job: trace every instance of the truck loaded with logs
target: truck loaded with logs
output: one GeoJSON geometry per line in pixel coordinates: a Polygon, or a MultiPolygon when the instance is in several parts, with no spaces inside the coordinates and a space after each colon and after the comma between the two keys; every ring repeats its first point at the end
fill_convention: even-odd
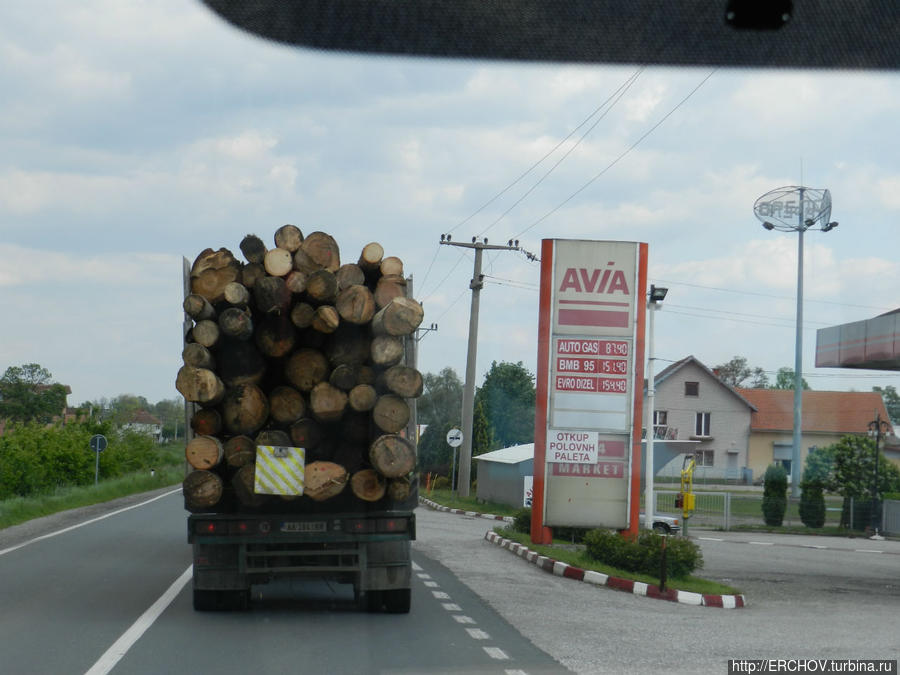
{"type": "Polygon", "coordinates": [[[251,586],[290,576],[311,576],[352,584],[357,601],[370,611],[409,612],[411,575],[410,543],[415,537],[416,478],[415,399],[422,394],[423,379],[415,367],[415,332],[423,317],[422,306],[410,297],[401,259],[385,255],[380,243],[365,244],[357,262],[341,264],[338,244],[330,234],[315,231],[304,237],[300,229],[288,224],[275,231],[273,249],[255,234],[241,240],[242,262],[226,248],[203,250],[192,263],[184,259],[184,364],[177,373],[176,388],[185,398],[189,434],[185,452],[188,468],[182,488],[193,552],[193,595],[195,610],[247,608],[251,586]]]}

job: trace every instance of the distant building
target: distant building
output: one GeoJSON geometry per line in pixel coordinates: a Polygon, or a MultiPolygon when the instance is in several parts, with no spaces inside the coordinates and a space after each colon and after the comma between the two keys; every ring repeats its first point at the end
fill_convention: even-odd
{"type": "Polygon", "coordinates": [[[146,411],[142,409],[134,412],[131,416],[129,420],[122,428],[151,436],[157,442],[161,442],[162,438],[162,425],[160,420],[146,411]]]}

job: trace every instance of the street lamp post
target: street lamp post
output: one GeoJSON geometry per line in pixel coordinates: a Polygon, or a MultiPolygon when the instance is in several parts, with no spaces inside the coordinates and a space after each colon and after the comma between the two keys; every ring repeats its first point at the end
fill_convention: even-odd
{"type": "Polygon", "coordinates": [[[876,412],[876,419],[868,423],[868,436],[874,439],[875,443],[874,458],[874,478],[872,488],[871,517],[871,524],[874,535],[877,535],[879,522],[877,507],[878,507],[878,477],[880,446],[882,435],[888,433],[890,429],[888,422],[880,419],[880,413],[876,412]]]}
{"type": "Polygon", "coordinates": [[[830,222],[831,208],[830,192],[826,189],[813,189],[800,186],[788,186],[773,190],[756,200],[753,211],[766,230],[793,231],[798,232],[798,255],[795,352],[793,430],[791,465],[791,496],[796,498],[800,495],[799,478],[801,474],[802,414],[802,332],[803,310],[803,252],[804,234],[807,230],[816,229],[827,232],[838,226],[838,222],[830,222]]]}
{"type": "Polygon", "coordinates": [[[653,497],[654,483],[654,430],[653,426],[654,418],[655,381],[654,370],[654,318],[655,312],[665,298],[668,288],[661,288],[651,285],[647,306],[649,312],[648,327],[647,399],[645,409],[646,444],[645,463],[646,470],[645,487],[645,525],[648,529],[653,527],[654,507],[653,497]]]}

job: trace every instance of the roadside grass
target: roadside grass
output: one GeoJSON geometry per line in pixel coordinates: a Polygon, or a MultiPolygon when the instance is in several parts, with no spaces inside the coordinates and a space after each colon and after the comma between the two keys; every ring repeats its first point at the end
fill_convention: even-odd
{"type": "Polygon", "coordinates": [[[513,516],[517,509],[507,505],[479,500],[473,496],[465,497],[460,497],[456,492],[452,492],[448,489],[434,489],[430,490],[420,489],[419,495],[449,508],[486,513],[502,516],[513,516]]]}
{"type": "MultiPolygon", "coordinates": [[[[503,537],[517,542],[542,555],[581,569],[594,571],[620,578],[633,580],[654,585],[659,585],[659,578],[655,576],[623,570],[612,566],[602,564],[589,557],[582,547],[574,547],[564,541],[554,539],[554,544],[549,546],[531,543],[529,535],[515,531],[508,527],[494,527],[495,531],[503,537]]],[[[691,575],[684,578],[668,578],[665,587],[691,592],[706,594],[721,594],[725,595],[740,594],[739,590],[724,584],[691,575]]]]}
{"type": "MultiPolygon", "coordinates": [[[[649,575],[631,572],[600,563],[588,557],[583,547],[561,539],[555,539],[552,546],[531,544],[529,535],[514,531],[510,527],[498,526],[494,530],[502,536],[526,546],[542,555],[579,568],[598,572],[619,578],[630,579],[658,586],[660,578],[649,575]]],[[[460,497],[449,490],[436,490],[421,490],[419,495],[445,507],[481,513],[488,513],[501,516],[513,516],[518,509],[506,505],[481,501],[473,497],[460,497]]],[[[740,594],[739,590],[727,585],[693,576],[681,579],[669,578],[666,587],[685,591],[706,594],[740,594]]]]}
{"type": "Polygon", "coordinates": [[[0,529],[23,523],[29,520],[67,510],[109,501],[118,498],[177,484],[183,480],[183,468],[167,466],[156,471],[156,475],[152,477],[148,471],[137,472],[120,477],[103,481],[96,485],[59,488],[52,493],[31,497],[17,497],[0,501],[0,529]]]}

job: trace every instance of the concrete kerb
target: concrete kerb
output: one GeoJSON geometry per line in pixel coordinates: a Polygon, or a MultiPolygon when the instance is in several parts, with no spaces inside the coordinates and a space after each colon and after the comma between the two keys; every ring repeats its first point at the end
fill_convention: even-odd
{"type": "MultiPolygon", "coordinates": [[[[581,569],[539,554],[523,545],[503,537],[492,530],[485,533],[485,540],[509,551],[549,573],[593,585],[629,592],[635,595],[690,605],[730,609],[742,608],[746,606],[746,599],[744,595],[722,595],[702,594],[672,589],[660,590],[658,586],[628,579],[613,577],[599,572],[581,569]]],[[[420,497],[420,503],[438,511],[508,522],[512,522],[513,518],[449,508],[420,497]]]]}

